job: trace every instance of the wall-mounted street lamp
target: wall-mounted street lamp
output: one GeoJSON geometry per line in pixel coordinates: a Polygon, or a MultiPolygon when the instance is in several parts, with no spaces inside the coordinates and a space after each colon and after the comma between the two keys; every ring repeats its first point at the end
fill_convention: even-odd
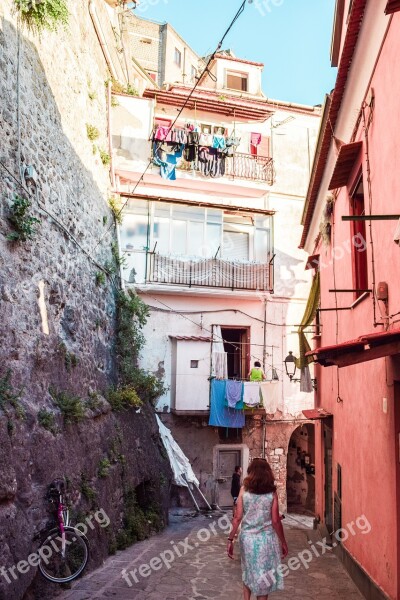
{"type": "MultiPolygon", "coordinates": [[[[295,378],[296,370],[297,370],[296,363],[296,358],[291,350],[288,355],[284,361],[286,372],[291,382],[298,382],[302,381],[298,378],[295,378]]],[[[315,391],[317,388],[317,380],[312,378],[312,384],[315,391]]]]}

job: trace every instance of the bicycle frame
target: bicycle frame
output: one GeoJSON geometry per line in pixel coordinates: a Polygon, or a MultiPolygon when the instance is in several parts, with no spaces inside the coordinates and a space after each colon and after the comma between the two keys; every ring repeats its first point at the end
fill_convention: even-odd
{"type": "Polygon", "coordinates": [[[61,535],[61,542],[62,540],[61,549],[61,555],[64,560],[65,558],[66,540],[65,531],[65,527],[68,527],[70,523],[69,512],[68,507],[64,503],[63,493],[59,492],[59,497],[57,509],[57,513],[59,528],[61,535]]]}

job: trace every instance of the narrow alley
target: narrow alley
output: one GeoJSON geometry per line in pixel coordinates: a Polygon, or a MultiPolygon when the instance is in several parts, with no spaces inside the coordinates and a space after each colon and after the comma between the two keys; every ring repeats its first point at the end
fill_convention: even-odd
{"type": "MultiPolygon", "coordinates": [[[[138,544],[107,559],[102,567],[94,571],[74,584],[71,589],[58,596],[59,600],[90,600],[112,598],[119,600],[215,600],[241,600],[242,592],[240,562],[238,548],[235,548],[235,561],[229,560],[225,551],[228,523],[228,518],[222,513],[215,512],[209,515],[180,514],[176,512],[171,515],[170,526],[162,533],[138,544]]],[[[311,527],[312,519],[289,514],[284,521],[289,548],[288,560],[298,558],[293,563],[294,567],[285,578],[285,591],[274,594],[275,600],[313,600],[355,600],[363,598],[341,564],[332,551],[317,542],[316,533],[311,527]],[[309,560],[311,543],[321,551],[321,557],[309,560]]]]}

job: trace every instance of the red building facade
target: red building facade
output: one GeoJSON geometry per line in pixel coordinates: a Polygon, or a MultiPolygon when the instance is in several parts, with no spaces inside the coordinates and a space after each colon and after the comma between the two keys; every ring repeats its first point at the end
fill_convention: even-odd
{"type": "Polygon", "coordinates": [[[320,273],[321,295],[314,349],[308,357],[316,362],[317,389],[316,394],[316,512],[330,533],[342,530],[333,543],[366,598],[400,598],[400,456],[399,447],[400,425],[400,274],[399,220],[400,212],[400,113],[399,109],[400,71],[397,66],[400,53],[400,3],[396,0],[337,0],[332,48],[332,64],[339,67],[335,89],[327,98],[302,222],[304,227],[300,246],[310,254],[309,266],[320,273]],[[369,525],[363,531],[353,525],[358,519],[369,525]]]}

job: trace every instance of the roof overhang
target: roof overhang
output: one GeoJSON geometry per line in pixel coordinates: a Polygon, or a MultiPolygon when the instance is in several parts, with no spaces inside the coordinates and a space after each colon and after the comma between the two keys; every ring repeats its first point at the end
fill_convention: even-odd
{"type": "Polygon", "coordinates": [[[330,413],[323,408],[314,408],[316,409],[304,410],[302,411],[304,416],[308,419],[311,420],[317,420],[330,417],[332,416],[332,413],[330,413]]]}
{"type": "Polygon", "coordinates": [[[332,177],[328,189],[333,190],[347,185],[349,178],[362,147],[362,142],[353,142],[355,143],[345,144],[341,146],[332,177]]]}
{"type": "Polygon", "coordinates": [[[309,352],[305,355],[313,357],[314,361],[325,367],[334,366],[341,368],[397,354],[400,354],[400,329],[390,331],[365,335],[353,340],[330,346],[323,347],[309,352]]]}
{"type": "Polygon", "coordinates": [[[327,112],[322,123],[317,144],[317,150],[315,155],[312,173],[306,199],[302,222],[304,228],[299,248],[303,249],[307,240],[327,162],[332,140],[343,99],[358,39],[360,33],[367,0],[353,0],[353,4],[340,61],[335,87],[327,107],[327,112]]]}
{"type": "Polygon", "coordinates": [[[177,335],[169,335],[169,338],[172,339],[179,341],[186,341],[205,342],[211,342],[212,338],[208,336],[197,336],[177,335]]]}
{"type": "Polygon", "coordinates": [[[392,14],[400,10],[400,0],[389,0],[385,10],[385,14],[392,14]]]}
{"type": "Polygon", "coordinates": [[[265,103],[257,101],[246,100],[242,98],[228,97],[223,94],[208,93],[201,91],[192,95],[188,100],[190,90],[176,88],[172,90],[163,90],[147,89],[143,94],[145,98],[154,98],[158,104],[180,108],[184,107],[190,110],[195,110],[209,112],[233,118],[265,122],[274,113],[265,103]]]}

